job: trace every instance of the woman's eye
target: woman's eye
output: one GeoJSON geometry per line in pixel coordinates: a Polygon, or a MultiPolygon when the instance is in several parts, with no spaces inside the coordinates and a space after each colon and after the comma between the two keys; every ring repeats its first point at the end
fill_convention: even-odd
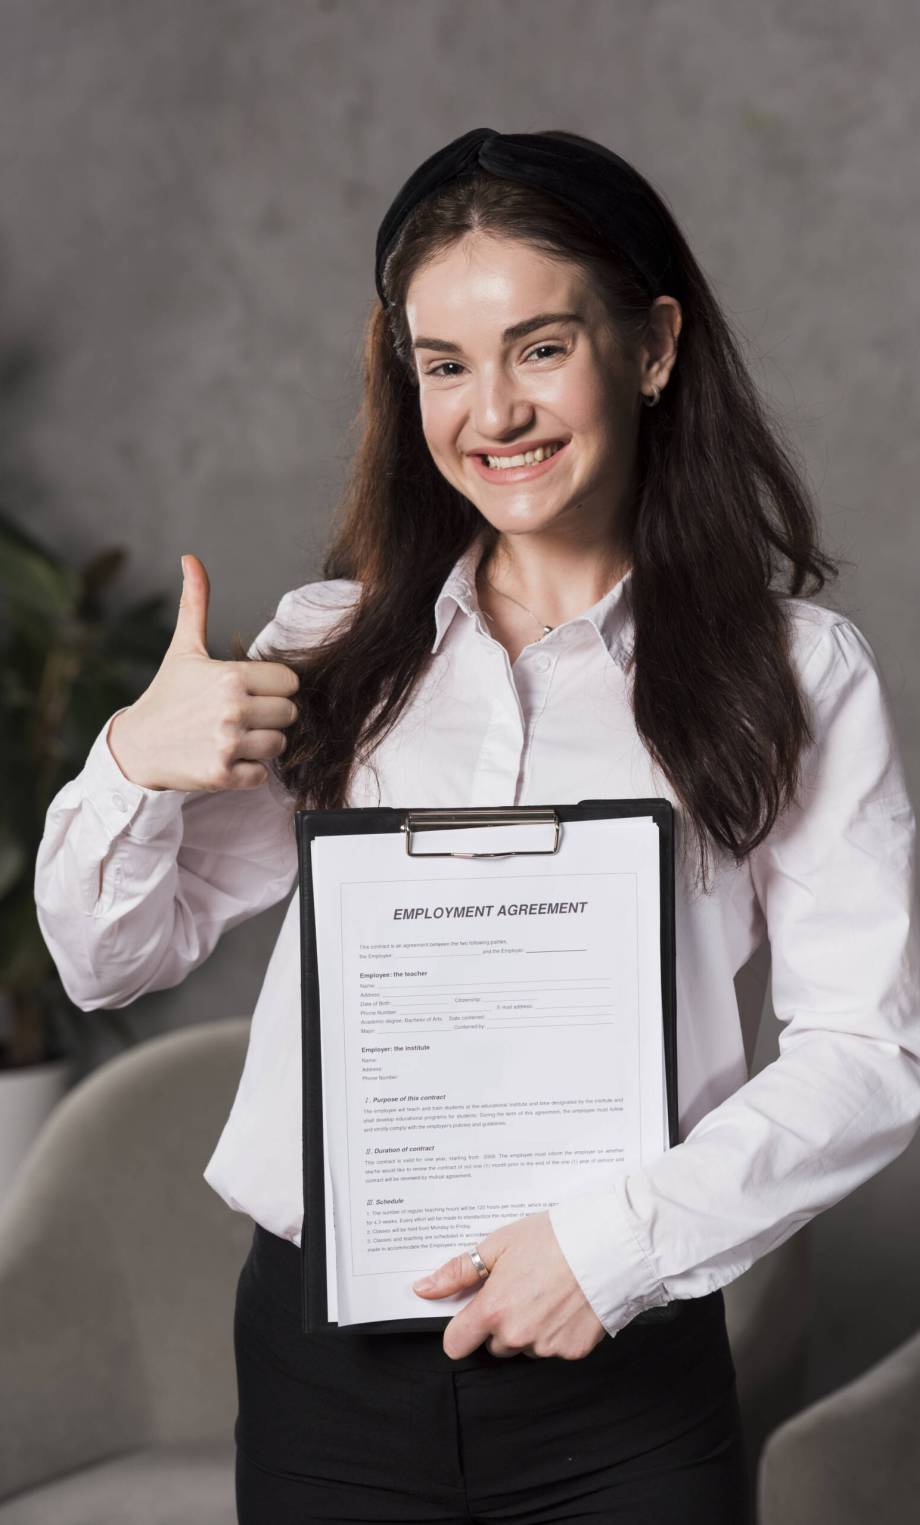
{"type": "MultiPolygon", "coordinates": [[[[529,360],[541,351],[553,353],[564,353],[564,346],[548,343],[544,343],[534,347],[524,359],[529,360]]],[[[425,373],[429,376],[445,375],[447,379],[453,379],[449,376],[446,376],[445,367],[458,365],[458,362],[447,361],[440,363],[425,373]]]]}

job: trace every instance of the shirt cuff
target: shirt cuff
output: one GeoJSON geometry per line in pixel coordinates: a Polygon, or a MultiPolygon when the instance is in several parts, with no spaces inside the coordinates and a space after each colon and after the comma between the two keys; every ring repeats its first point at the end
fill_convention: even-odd
{"type": "Polygon", "coordinates": [[[591,1307],[608,1333],[614,1335],[637,1315],[649,1308],[666,1304],[671,1300],[652,1263],[644,1251],[628,1218],[628,1208],[622,1198],[626,1182],[619,1181],[606,1187],[567,1197],[549,1209],[549,1218],[563,1254],[591,1307]]]}
{"type": "Polygon", "coordinates": [[[146,841],[155,837],[180,814],[183,803],[188,796],[188,791],[168,789],[158,790],[138,785],[122,772],[107,742],[108,729],[116,715],[122,713],[126,705],[109,716],[96,738],[88,754],[83,773],[84,791],[111,839],[125,832],[130,825],[128,834],[132,839],[146,841]]]}

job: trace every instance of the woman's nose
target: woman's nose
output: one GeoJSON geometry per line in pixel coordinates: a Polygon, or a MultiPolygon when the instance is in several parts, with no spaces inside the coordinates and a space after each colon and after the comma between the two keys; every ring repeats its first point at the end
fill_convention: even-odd
{"type": "Polygon", "coordinates": [[[534,415],[533,406],[527,400],[519,383],[506,375],[485,380],[478,385],[473,405],[473,424],[478,437],[494,439],[524,431],[532,422],[534,415]]]}

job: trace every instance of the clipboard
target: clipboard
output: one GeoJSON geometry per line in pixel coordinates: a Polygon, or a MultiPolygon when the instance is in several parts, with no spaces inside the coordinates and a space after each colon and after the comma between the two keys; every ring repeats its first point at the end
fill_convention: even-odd
{"type": "MultiPolygon", "coordinates": [[[[670,800],[653,797],[636,799],[589,799],[567,804],[413,809],[404,807],[376,806],[298,810],[293,817],[297,847],[300,915],[303,1191],[304,1210],[301,1237],[301,1306],[303,1334],[338,1327],[328,1314],[321,1031],[318,964],[311,845],[318,836],[402,832],[407,856],[509,857],[557,852],[563,823],[650,816],[658,829],[659,851],[661,998],[669,1148],[678,1144],[674,811],[670,800]],[[424,830],[515,825],[526,822],[555,826],[551,847],[507,849],[501,852],[425,853],[424,830]]],[[[445,1329],[453,1314],[436,1314],[359,1323],[361,1331],[400,1332],[445,1329]]],[[[670,1322],[682,1307],[677,1301],[641,1312],[631,1323],[670,1322]]]]}

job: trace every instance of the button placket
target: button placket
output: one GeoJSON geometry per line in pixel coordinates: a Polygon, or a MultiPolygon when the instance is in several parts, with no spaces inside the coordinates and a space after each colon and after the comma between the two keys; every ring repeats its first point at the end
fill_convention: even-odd
{"type": "Polygon", "coordinates": [[[520,803],[526,792],[526,781],[530,766],[536,725],[546,705],[557,658],[544,651],[536,651],[527,657],[525,665],[516,676],[524,723],[524,735],[514,796],[514,804],[520,803]]]}
{"type": "Polygon", "coordinates": [[[516,707],[514,712],[496,696],[491,702],[491,719],[482,742],[471,787],[471,804],[507,804],[513,801],[523,742],[522,722],[516,707]]]}

